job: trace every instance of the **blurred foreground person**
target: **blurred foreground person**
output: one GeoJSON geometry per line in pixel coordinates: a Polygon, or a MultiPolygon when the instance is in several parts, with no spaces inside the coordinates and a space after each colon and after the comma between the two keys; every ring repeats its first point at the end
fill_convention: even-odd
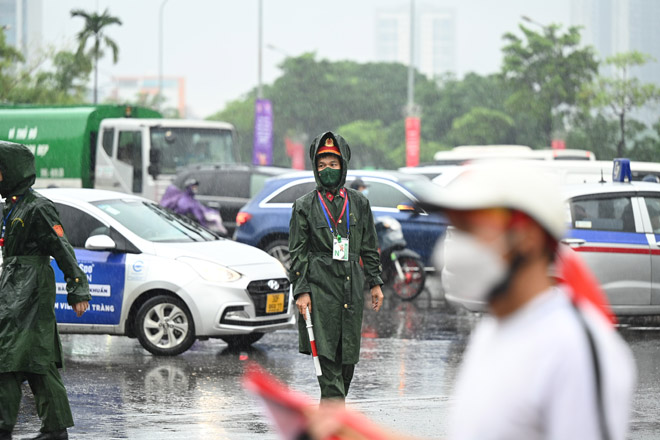
{"type": "Polygon", "coordinates": [[[318,378],[322,399],[344,400],[348,392],[359,357],[364,299],[363,294],[365,279],[371,290],[372,308],[378,312],[383,302],[381,271],[376,230],[369,202],[359,191],[344,188],[351,152],[344,138],[328,131],[314,139],[310,147],[310,157],[315,165],[314,174],[317,186],[315,190],[297,199],[293,205],[290,225],[289,248],[292,262],[289,277],[293,284],[293,292],[299,312],[299,352],[314,355],[304,320],[307,308],[311,313],[322,374],[318,378]],[[364,269],[359,265],[362,257],[364,269]]]}
{"type": "Polygon", "coordinates": [[[41,433],[34,440],[53,440],[68,439],[67,428],[74,424],[65,388],[58,370],[62,365],[62,350],[57,328],[54,306],[56,295],[55,277],[50,262],[50,256],[54,257],[67,282],[67,301],[79,318],[88,309],[91,298],[86,276],[78,265],[74,251],[66,238],[54,204],[31,189],[35,181],[35,165],[33,153],[23,145],[0,141],[0,194],[5,200],[0,241],[3,256],[0,278],[0,440],[10,439],[18,414],[22,391],[22,381],[27,380],[33,393],[38,414],[42,422],[41,433]]]}
{"type": "MultiPolygon", "coordinates": [[[[501,164],[490,164],[460,177],[445,190],[428,195],[422,203],[426,209],[444,211],[452,224],[444,243],[442,282],[447,294],[488,305],[491,316],[484,317],[473,332],[458,375],[448,436],[451,440],[532,440],[539,439],[622,440],[626,438],[635,379],[635,367],[631,352],[614,327],[610,310],[594,278],[573,250],[566,248],[556,252],[564,230],[564,206],[559,188],[551,183],[552,178],[536,171],[525,171],[501,164]],[[555,263],[558,280],[550,273],[555,263]]],[[[341,409],[322,409],[311,416],[309,428],[315,438],[323,439],[334,432],[344,438],[363,438],[339,422],[341,409]]],[[[384,433],[382,438],[406,438],[395,434],[384,433]]]]}

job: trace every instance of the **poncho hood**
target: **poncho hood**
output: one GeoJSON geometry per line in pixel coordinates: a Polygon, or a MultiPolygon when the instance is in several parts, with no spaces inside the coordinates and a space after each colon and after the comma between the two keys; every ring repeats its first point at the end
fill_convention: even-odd
{"type": "Polygon", "coordinates": [[[328,131],[317,136],[312,142],[310,146],[309,153],[316,182],[319,190],[335,191],[345,185],[349,162],[351,157],[351,151],[349,145],[343,137],[330,131],[328,131]],[[328,137],[332,137],[336,146],[339,148],[341,155],[341,168],[342,172],[340,180],[337,186],[332,188],[328,188],[323,185],[320,180],[316,165],[316,155],[318,150],[324,145],[326,140],[328,137]]]}
{"type": "Polygon", "coordinates": [[[4,141],[0,141],[0,169],[3,179],[0,183],[0,196],[4,198],[21,195],[28,191],[31,186],[35,183],[36,176],[35,165],[35,159],[33,154],[25,145],[4,141]]]}

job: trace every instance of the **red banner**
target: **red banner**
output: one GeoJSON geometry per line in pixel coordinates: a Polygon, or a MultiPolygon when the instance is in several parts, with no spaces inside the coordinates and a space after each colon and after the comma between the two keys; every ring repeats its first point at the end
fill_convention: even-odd
{"type": "Polygon", "coordinates": [[[285,136],[285,140],[286,152],[287,156],[291,157],[291,168],[299,170],[305,170],[304,147],[302,143],[296,142],[285,136]]]}
{"type": "Polygon", "coordinates": [[[551,142],[551,148],[554,150],[562,150],[566,149],[566,145],[564,140],[560,139],[553,139],[551,142]]]}
{"type": "Polygon", "coordinates": [[[406,166],[415,166],[419,165],[420,145],[421,122],[419,117],[407,117],[405,122],[406,136],[406,166]]]}

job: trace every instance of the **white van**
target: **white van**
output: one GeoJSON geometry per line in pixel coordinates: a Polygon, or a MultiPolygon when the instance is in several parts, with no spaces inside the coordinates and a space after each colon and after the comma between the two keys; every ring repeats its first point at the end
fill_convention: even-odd
{"type": "MultiPolygon", "coordinates": [[[[523,167],[534,167],[553,174],[559,175],[562,184],[592,183],[612,182],[613,161],[574,161],[570,160],[550,161],[540,161],[514,160],[508,161],[523,167]]],[[[660,163],[648,162],[631,162],[632,180],[639,181],[650,175],[660,178],[660,163]]],[[[445,169],[443,173],[432,179],[433,183],[445,187],[463,173],[468,172],[473,168],[472,163],[461,166],[445,169]]],[[[481,164],[486,161],[477,161],[481,164]]]]}

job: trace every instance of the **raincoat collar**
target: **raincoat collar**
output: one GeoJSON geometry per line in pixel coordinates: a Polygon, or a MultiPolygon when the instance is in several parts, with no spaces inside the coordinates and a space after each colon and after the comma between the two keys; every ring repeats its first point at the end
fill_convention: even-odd
{"type": "Polygon", "coordinates": [[[312,142],[309,149],[309,154],[312,164],[313,171],[318,190],[323,194],[330,192],[333,197],[337,195],[337,190],[343,187],[346,181],[346,177],[348,169],[348,165],[351,157],[351,151],[349,145],[343,137],[330,131],[328,131],[317,136],[312,142]],[[333,138],[341,153],[341,159],[340,157],[342,174],[339,182],[337,186],[332,188],[326,187],[321,183],[316,166],[316,156],[318,149],[325,145],[325,140],[329,137],[333,138]]]}
{"type": "Polygon", "coordinates": [[[4,179],[0,183],[0,196],[4,198],[9,198],[13,196],[20,196],[26,193],[32,186],[35,182],[36,177],[35,164],[35,158],[31,151],[24,145],[5,141],[0,141],[0,171],[4,179]]]}

